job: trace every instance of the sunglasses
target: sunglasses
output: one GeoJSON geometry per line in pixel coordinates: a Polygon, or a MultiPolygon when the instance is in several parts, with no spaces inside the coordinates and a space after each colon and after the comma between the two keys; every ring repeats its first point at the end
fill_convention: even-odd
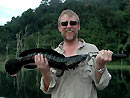
{"type": "MultiPolygon", "coordinates": [[[[77,25],[79,23],[76,21],[70,21],[70,25],[73,26],[77,25]]],[[[68,25],[68,21],[63,21],[65,22],[61,22],[62,27],[63,26],[67,26],[68,25]]]]}

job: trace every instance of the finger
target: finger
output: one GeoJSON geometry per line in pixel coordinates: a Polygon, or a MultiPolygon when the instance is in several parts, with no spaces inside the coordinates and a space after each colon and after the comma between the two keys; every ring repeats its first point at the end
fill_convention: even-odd
{"type": "Polygon", "coordinates": [[[46,58],[44,58],[44,57],[41,53],[41,60],[43,64],[46,64],[46,58]]]}
{"type": "Polygon", "coordinates": [[[108,51],[106,50],[104,50],[104,55],[107,59],[108,53],[108,51]]]}
{"type": "Polygon", "coordinates": [[[48,62],[47,58],[44,58],[46,66],[47,64],[48,66],[48,62]]]}
{"type": "Polygon", "coordinates": [[[43,58],[44,60],[44,64],[48,64],[47,58],[43,58]]]}
{"type": "Polygon", "coordinates": [[[40,54],[36,54],[38,55],[35,55],[35,59],[34,59],[36,64],[39,64],[37,63],[41,61],[41,59],[40,54]]]}
{"type": "Polygon", "coordinates": [[[34,59],[35,61],[36,63],[37,61],[38,55],[35,55],[34,59]]]}
{"type": "Polygon", "coordinates": [[[108,53],[109,61],[113,60],[112,59],[112,56],[113,52],[109,50],[107,51],[108,53]]]}
{"type": "Polygon", "coordinates": [[[44,60],[43,54],[42,53],[40,56],[42,63],[44,60]]]}
{"type": "Polygon", "coordinates": [[[102,50],[101,52],[102,56],[103,56],[107,57],[109,53],[107,50],[102,50]]]}
{"type": "Polygon", "coordinates": [[[109,50],[104,50],[104,55],[102,55],[103,60],[106,62],[108,62],[112,60],[112,52],[109,50]]]}
{"type": "Polygon", "coordinates": [[[38,56],[37,61],[41,61],[41,56],[38,52],[38,56]]]}
{"type": "Polygon", "coordinates": [[[108,51],[106,50],[101,50],[99,54],[101,61],[108,61],[109,57],[108,56],[108,51]]]}
{"type": "Polygon", "coordinates": [[[38,65],[38,55],[35,55],[34,60],[37,67],[38,65]]]}
{"type": "Polygon", "coordinates": [[[99,50],[99,54],[104,55],[105,54],[105,50],[101,50],[100,52],[99,50]]]}
{"type": "Polygon", "coordinates": [[[112,54],[113,54],[113,52],[109,50],[107,51],[112,54]]]}

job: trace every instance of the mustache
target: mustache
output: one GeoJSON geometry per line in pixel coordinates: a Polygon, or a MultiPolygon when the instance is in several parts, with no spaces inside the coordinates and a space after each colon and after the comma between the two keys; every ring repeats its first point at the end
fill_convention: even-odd
{"type": "Polygon", "coordinates": [[[65,29],[65,32],[72,31],[76,31],[72,28],[68,29],[65,29]]]}

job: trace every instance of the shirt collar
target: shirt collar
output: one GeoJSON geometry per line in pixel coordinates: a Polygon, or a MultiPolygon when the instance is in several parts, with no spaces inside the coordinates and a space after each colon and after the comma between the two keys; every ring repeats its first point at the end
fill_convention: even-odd
{"type": "MultiPolygon", "coordinates": [[[[78,39],[79,41],[79,49],[83,48],[85,43],[86,42],[82,39],[80,38],[78,39]]],[[[64,50],[63,47],[64,41],[62,42],[57,46],[62,50],[64,50]]]]}

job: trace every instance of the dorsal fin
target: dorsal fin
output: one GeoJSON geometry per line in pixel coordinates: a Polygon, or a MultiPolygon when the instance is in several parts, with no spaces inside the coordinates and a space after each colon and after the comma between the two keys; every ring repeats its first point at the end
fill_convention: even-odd
{"type": "Polygon", "coordinates": [[[38,48],[34,48],[36,49],[31,49],[23,51],[19,56],[19,57],[23,57],[29,55],[29,54],[40,53],[44,55],[45,54],[50,55],[54,55],[60,57],[65,57],[65,56],[52,49],[48,49],[38,48]]]}

